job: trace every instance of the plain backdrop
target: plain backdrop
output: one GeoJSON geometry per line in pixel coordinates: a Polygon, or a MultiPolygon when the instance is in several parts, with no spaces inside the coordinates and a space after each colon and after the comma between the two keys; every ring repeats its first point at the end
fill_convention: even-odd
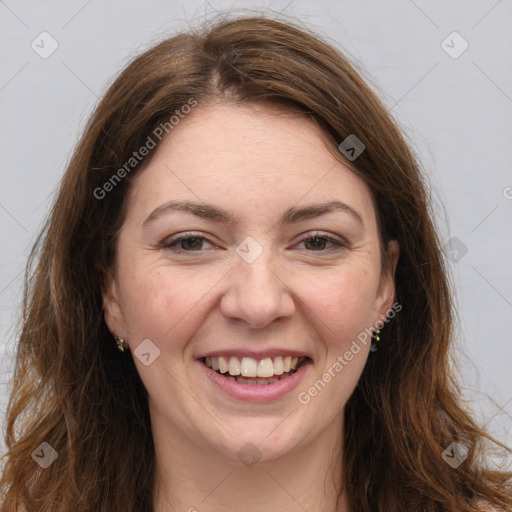
{"type": "Polygon", "coordinates": [[[471,401],[479,421],[505,442],[512,445],[512,171],[512,2],[508,0],[393,0],[237,2],[193,0],[108,1],[92,0],[0,0],[0,355],[0,409],[3,422],[13,365],[24,269],[28,255],[84,123],[102,93],[128,61],[151,44],[219,11],[280,11],[303,22],[351,57],[403,127],[422,161],[434,192],[436,218],[450,262],[459,317],[456,353],[463,377],[463,392],[471,401]]]}

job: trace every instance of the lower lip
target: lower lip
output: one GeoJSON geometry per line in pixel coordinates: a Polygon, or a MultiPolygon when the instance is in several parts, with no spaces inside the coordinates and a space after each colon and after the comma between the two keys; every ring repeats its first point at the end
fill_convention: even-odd
{"type": "Polygon", "coordinates": [[[265,403],[274,401],[286,395],[295,389],[304,377],[312,361],[308,359],[296,372],[289,376],[276,382],[270,384],[254,385],[240,383],[222,376],[209,368],[200,360],[197,361],[202,368],[202,370],[213,383],[225,393],[230,396],[241,401],[265,403]]]}

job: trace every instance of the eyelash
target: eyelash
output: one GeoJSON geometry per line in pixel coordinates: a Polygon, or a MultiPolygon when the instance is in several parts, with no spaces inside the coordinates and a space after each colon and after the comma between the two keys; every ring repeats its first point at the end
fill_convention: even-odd
{"type": "MultiPolygon", "coordinates": [[[[203,235],[191,232],[190,233],[186,233],[178,237],[165,240],[161,245],[161,248],[167,249],[176,252],[186,252],[190,253],[195,252],[202,252],[202,250],[187,250],[175,247],[175,245],[185,240],[192,239],[204,240],[210,243],[212,243],[208,238],[203,235]]],[[[301,238],[297,243],[302,243],[302,242],[314,239],[323,239],[332,244],[332,247],[326,249],[314,250],[310,250],[307,252],[315,252],[324,253],[329,251],[346,247],[346,244],[341,240],[319,232],[312,232],[301,238]]]]}

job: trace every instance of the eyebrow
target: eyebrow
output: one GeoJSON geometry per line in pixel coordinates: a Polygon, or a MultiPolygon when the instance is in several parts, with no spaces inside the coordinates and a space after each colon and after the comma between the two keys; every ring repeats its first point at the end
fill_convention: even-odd
{"type": "MultiPolygon", "coordinates": [[[[170,211],[186,212],[204,219],[212,220],[227,225],[231,225],[238,222],[239,216],[235,215],[224,209],[211,205],[190,201],[170,201],[165,203],[153,210],[143,223],[143,228],[170,211]]],[[[301,207],[294,206],[287,210],[281,217],[279,221],[282,224],[291,224],[337,211],[343,212],[349,215],[353,218],[364,228],[364,222],[362,216],[353,208],[342,201],[334,200],[328,202],[309,205],[301,207]]]]}

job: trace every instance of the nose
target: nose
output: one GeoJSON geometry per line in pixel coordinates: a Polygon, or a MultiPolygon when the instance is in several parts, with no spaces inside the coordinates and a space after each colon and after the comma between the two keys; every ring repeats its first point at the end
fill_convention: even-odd
{"type": "Polygon", "coordinates": [[[222,298],[220,307],[223,315],[231,320],[244,321],[250,328],[259,329],[264,328],[275,320],[289,318],[295,313],[295,305],[292,294],[284,280],[282,269],[280,276],[279,265],[272,264],[272,257],[264,257],[266,250],[256,261],[249,263],[238,257],[234,268],[229,274],[228,288],[222,298]]]}

